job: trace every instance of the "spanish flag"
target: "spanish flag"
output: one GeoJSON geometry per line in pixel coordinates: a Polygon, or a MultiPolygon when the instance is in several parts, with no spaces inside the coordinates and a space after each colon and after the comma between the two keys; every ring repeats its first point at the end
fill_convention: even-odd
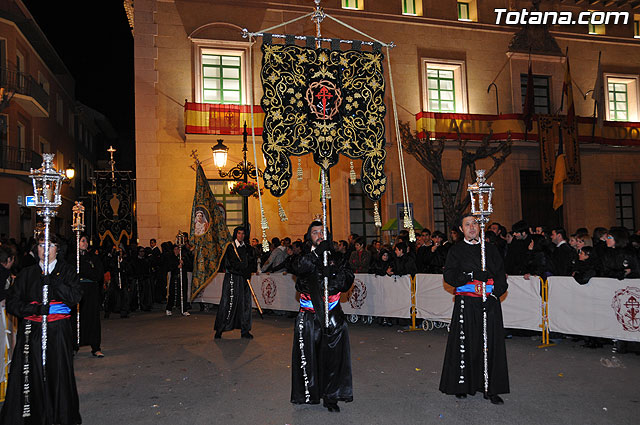
{"type": "Polygon", "coordinates": [[[570,71],[569,57],[567,55],[567,66],[564,78],[563,89],[563,96],[565,96],[567,101],[567,125],[572,126],[575,120],[575,110],[573,96],[572,85],[572,81],[570,71]]]}
{"type": "Polygon", "coordinates": [[[554,194],[553,207],[556,210],[563,205],[563,195],[564,183],[567,179],[567,172],[566,157],[563,146],[562,130],[559,128],[559,145],[555,165],[555,170],[552,189],[554,194]]]}

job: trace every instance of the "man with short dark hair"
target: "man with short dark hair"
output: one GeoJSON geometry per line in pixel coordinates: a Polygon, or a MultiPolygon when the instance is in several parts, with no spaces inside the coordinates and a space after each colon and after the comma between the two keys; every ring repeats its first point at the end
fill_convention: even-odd
{"type": "Polygon", "coordinates": [[[235,329],[241,329],[241,338],[252,339],[251,329],[252,299],[250,289],[246,280],[250,279],[255,260],[253,255],[254,250],[244,243],[246,232],[244,227],[240,226],[234,229],[232,241],[226,248],[222,263],[226,272],[223,283],[222,293],[214,327],[216,332],[215,339],[220,339],[223,332],[235,329]]]}
{"type": "Polygon", "coordinates": [[[523,275],[526,271],[527,252],[530,241],[528,230],[528,224],[523,220],[522,220],[515,223],[512,227],[513,238],[507,247],[507,252],[504,261],[505,272],[509,275],[523,275]]]}
{"type": "Polygon", "coordinates": [[[483,326],[483,310],[487,315],[488,391],[484,396],[494,404],[504,404],[499,394],[509,393],[509,384],[500,296],[504,294],[508,287],[502,259],[496,247],[491,244],[485,244],[486,262],[486,271],[482,270],[482,257],[479,225],[475,217],[468,215],[461,220],[460,229],[464,236],[462,241],[452,246],[448,253],[444,273],[445,282],[455,287],[455,301],[439,390],[462,399],[479,391],[484,391],[484,370],[483,353],[484,349],[483,326]],[[482,299],[482,282],[486,284],[486,303],[482,299]]]}
{"type": "Polygon", "coordinates": [[[75,305],[81,300],[81,290],[75,268],[57,258],[58,245],[56,236],[51,236],[47,260],[49,264],[45,268],[45,248],[44,238],[39,239],[38,250],[39,263],[21,270],[14,283],[8,291],[6,300],[7,312],[19,319],[16,343],[8,377],[6,396],[0,415],[0,424],[80,424],[79,400],[74,371],[72,352],[76,334],[70,323],[70,307],[75,305]],[[45,314],[47,319],[46,367],[42,366],[42,327],[45,314]],[[43,285],[48,284],[48,303],[43,303],[43,285]],[[43,275],[46,268],[49,275],[43,275]],[[25,417],[25,410],[30,414],[25,417]]]}
{"type": "Polygon", "coordinates": [[[300,308],[294,328],[293,347],[291,402],[295,404],[317,404],[323,398],[323,405],[331,412],[339,412],[338,401],[351,402],[353,398],[353,393],[349,338],[346,321],[340,305],[340,294],[349,290],[354,280],[353,273],[345,263],[336,263],[331,240],[324,240],[323,225],[318,221],[314,221],[309,225],[305,239],[311,244],[311,251],[299,257],[293,264],[293,273],[297,276],[296,289],[300,294],[300,308]],[[328,278],[329,327],[325,325],[324,277],[328,278]],[[328,254],[328,266],[324,266],[324,252],[328,254]]]}
{"type": "Polygon", "coordinates": [[[556,247],[552,254],[553,274],[557,276],[571,276],[575,260],[577,260],[577,253],[567,242],[566,230],[562,227],[558,227],[551,230],[551,240],[556,247]]]}
{"type": "MultiPolygon", "coordinates": [[[[261,270],[263,272],[268,272],[272,271],[277,270],[282,263],[286,260],[287,256],[287,246],[281,243],[280,239],[276,237],[272,238],[273,249],[269,257],[266,262],[262,265],[261,270]]],[[[290,244],[290,238],[289,241],[290,244]]]]}

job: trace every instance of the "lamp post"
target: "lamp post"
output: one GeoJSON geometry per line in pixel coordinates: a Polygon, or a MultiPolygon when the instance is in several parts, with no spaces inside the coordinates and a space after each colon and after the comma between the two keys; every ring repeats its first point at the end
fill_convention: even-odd
{"type": "MultiPolygon", "coordinates": [[[[31,169],[30,176],[32,181],[35,200],[35,207],[38,208],[37,214],[43,217],[44,229],[44,274],[45,276],[42,291],[42,305],[48,305],[49,260],[50,238],[50,228],[51,218],[57,214],[57,208],[61,206],[62,202],[60,191],[66,176],[64,172],[56,170],[53,165],[54,154],[43,154],[43,159],[42,168],[35,170],[31,169]]],[[[43,372],[46,368],[47,328],[47,315],[42,315],[42,356],[43,372]]]]}
{"type": "MultiPolygon", "coordinates": [[[[247,125],[245,121],[243,133],[243,160],[228,171],[222,171],[226,165],[229,147],[225,146],[222,139],[218,139],[216,145],[211,147],[214,163],[219,171],[219,176],[224,179],[230,179],[234,181],[247,183],[249,177],[255,180],[256,168],[259,177],[262,177],[262,171],[251,163],[247,161],[247,125]]],[[[242,221],[244,226],[248,225],[248,198],[254,192],[241,193],[243,202],[242,206],[243,210],[242,217],[242,221]]]]}

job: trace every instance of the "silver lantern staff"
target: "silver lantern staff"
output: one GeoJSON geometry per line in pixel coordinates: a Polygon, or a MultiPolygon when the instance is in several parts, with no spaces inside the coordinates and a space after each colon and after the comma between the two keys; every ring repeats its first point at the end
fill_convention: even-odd
{"type": "MultiPolygon", "coordinates": [[[[84,215],[85,209],[81,201],[75,201],[75,204],[72,208],[73,217],[72,224],[72,229],[76,235],[76,271],[79,277],[80,271],[80,250],[79,245],[81,232],[83,232],[85,228],[84,219],[84,215]]],[[[76,315],[77,323],[77,343],[79,348],[80,340],[80,305],[78,302],[76,315]]]]}
{"type": "MultiPolygon", "coordinates": [[[[62,200],[60,191],[63,183],[66,178],[64,172],[56,170],[53,165],[54,154],[43,154],[43,159],[42,168],[35,170],[31,169],[30,173],[30,177],[32,181],[35,200],[35,207],[38,209],[37,214],[43,218],[44,228],[44,273],[45,277],[42,292],[42,305],[48,305],[49,301],[48,297],[49,267],[50,231],[51,218],[57,215],[57,208],[61,206],[62,200]]],[[[46,380],[47,323],[47,315],[42,315],[42,359],[44,379],[46,380]]]]}
{"type": "MultiPolygon", "coordinates": [[[[176,244],[179,248],[179,262],[182,263],[182,248],[185,244],[185,240],[183,232],[179,231],[176,237],[176,244]]],[[[180,280],[180,294],[181,314],[185,315],[184,314],[183,285],[183,270],[184,265],[178,269],[180,280]]]]}
{"type": "MultiPolygon", "coordinates": [[[[468,185],[468,189],[471,199],[471,213],[476,219],[479,224],[480,228],[481,258],[482,271],[486,271],[485,227],[489,221],[489,217],[493,211],[492,200],[492,194],[494,190],[493,184],[486,183],[485,170],[481,169],[476,171],[477,178],[475,183],[468,185]]],[[[482,288],[483,312],[483,352],[484,374],[484,391],[485,397],[488,393],[488,350],[487,337],[486,286],[486,282],[482,281],[482,288]]]]}
{"type": "MultiPolygon", "coordinates": [[[[327,180],[327,166],[322,166],[321,171],[322,199],[322,212],[323,234],[323,240],[326,241],[328,236],[327,227],[327,190],[330,184],[327,180]]],[[[326,15],[320,5],[320,0],[314,0],[316,7],[311,19],[316,25],[316,48],[321,48],[321,23],[324,19],[326,15]]],[[[329,302],[328,277],[325,276],[323,285],[325,318],[324,316],[325,328],[329,328],[329,302]]],[[[324,251],[323,256],[323,266],[328,268],[328,258],[329,252],[324,251]]]]}

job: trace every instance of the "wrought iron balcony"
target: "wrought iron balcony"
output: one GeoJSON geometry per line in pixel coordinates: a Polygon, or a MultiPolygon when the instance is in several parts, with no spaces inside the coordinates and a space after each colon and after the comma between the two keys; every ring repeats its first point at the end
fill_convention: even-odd
{"type": "Polygon", "coordinates": [[[0,86],[6,92],[14,92],[14,99],[18,101],[32,116],[41,117],[47,117],[49,106],[49,95],[39,83],[31,76],[25,73],[5,68],[0,68],[0,86]]]}
{"type": "Polygon", "coordinates": [[[40,167],[42,162],[42,156],[32,150],[7,146],[2,146],[0,150],[0,168],[7,169],[24,171],[28,171],[32,168],[36,169],[40,167]]]}

